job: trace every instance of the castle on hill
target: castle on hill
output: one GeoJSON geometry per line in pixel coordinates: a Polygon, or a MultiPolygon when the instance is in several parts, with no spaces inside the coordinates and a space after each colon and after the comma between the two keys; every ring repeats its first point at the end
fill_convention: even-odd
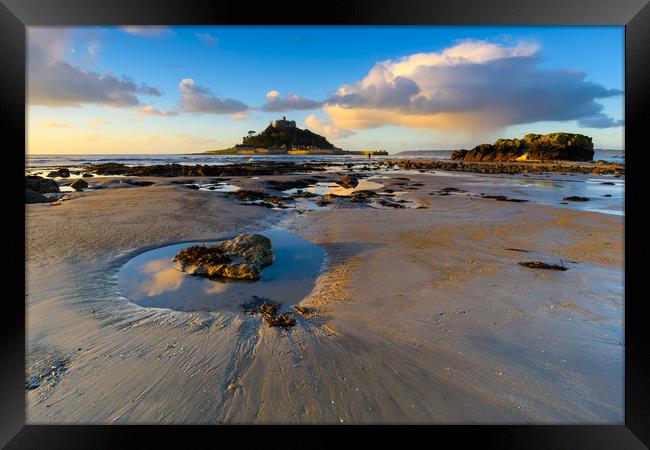
{"type": "Polygon", "coordinates": [[[259,133],[250,130],[248,135],[243,137],[242,143],[234,146],[231,151],[238,154],[291,154],[298,155],[321,154],[330,154],[335,155],[340,154],[387,155],[384,150],[358,152],[346,151],[336,147],[324,137],[307,129],[298,128],[294,120],[287,120],[286,115],[281,118],[270,122],[266,129],[259,133]]]}
{"type": "Polygon", "coordinates": [[[294,121],[290,121],[286,120],[286,116],[282,116],[282,118],[278,120],[272,121],[270,122],[270,126],[277,129],[281,129],[296,128],[296,122],[294,121]]]}

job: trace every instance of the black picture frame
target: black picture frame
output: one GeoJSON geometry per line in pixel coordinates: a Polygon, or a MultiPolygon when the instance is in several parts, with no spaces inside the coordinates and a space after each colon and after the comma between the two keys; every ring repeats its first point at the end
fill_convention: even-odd
{"type": "MultiPolygon", "coordinates": [[[[625,240],[625,426],[494,426],[366,427],[355,427],[354,432],[367,433],[376,440],[396,439],[405,443],[404,432],[412,439],[415,432],[432,445],[451,442],[456,446],[469,442],[495,448],[644,448],[650,444],[650,351],[645,323],[648,309],[641,278],[643,269],[637,269],[633,261],[641,261],[643,249],[641,241],[646,230],[642,209],[644,154],[650,151],[643,140],[649,122],[650,0],[502,0],[392,1],[388,0],[334,1],[311,4],[293,1],[259,3],[197,0],[0,0],[0,93],[0,122],[6,142],[5,157],[10,157],[10,186],[20,185],[18,165],[24,163],[25,127],[25,27],[31,25],[159,25],[172,24],[397,25],[625,25],[625,133],[626,151],[625,240]]],[[[151,447],[156,442],[172,443],[172,435],[181,434],[184,442],[197,437],[208,438],[216,445],[223,445],[225,438],[237,436],[247,446],[253,446],[253,439],[285,446],[284,439],[292,441],[289,445],[329,446],[342,443],[337,436],[345,427],[309,427],[298,430],[284,427],[222,427],[96,426],[26,426],[24,385],[25,307],[19,296],[24,289],[18,264],[14,263],[5,269],[5,280],[12,280],[15,290],[4,296],[5,310],[2,338],[3,362],[0,372],[0,445],[10,448],[121,448],[135,442],[135,437],[146,437],[151,447]],[[301,443],[300,437],[308,433],[314,435],[301,443]]],[[[24,204],[21,195],[9,193],[4,203],[17,211],[6,225],[14,262],[25,252],[24,204]]]]}

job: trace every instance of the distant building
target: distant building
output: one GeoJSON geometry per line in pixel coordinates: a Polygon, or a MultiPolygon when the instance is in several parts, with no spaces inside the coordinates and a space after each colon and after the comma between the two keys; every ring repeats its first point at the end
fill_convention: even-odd
{"type": "Polygon", "coordinates": [[[290,121],[286,120],[286,116],[282,116],[282,118],[278,120],[273,121],[271,124],[273,127],[278,129],[295,128],[296,126],[296,122],[294,121],[290,121]]]}

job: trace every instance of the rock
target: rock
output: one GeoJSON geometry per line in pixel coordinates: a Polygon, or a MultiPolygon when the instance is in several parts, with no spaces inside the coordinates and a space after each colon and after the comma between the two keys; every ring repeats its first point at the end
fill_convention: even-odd
{"type": "Polygon", "coordinates": [[[54,180],[48,179],[38,176],[25,176],[25,188],[42,194],[49,193],[60,192],[59,186],[54,180]]]}
{"type": "MultiPolygon", "coordinates": [[[[265,183],[272,189],[280,191],[283,191],[291,189],[300,189],[304,188],[309,187],[311,183],[306,180],[279,181],[275,180],[270,180],[265,183]]],[[[318,180],[314,180],[315,183],[318,180]]]]}
{"type": "Polygon", "coordinates": [[[539,261],[532,261],[530,262],[522,262],[518,263],[519,265],[534,269],[541,269],[554,270],[565,271],[569,269],[562,265],[560,265],[547,263],[539,261]]]}
{"type": "MultiPolygon", "coordinates": [[[[197,185],[193,184],[192,184],[185,185],[186,188],[194,190],[198,190],[201,188],[197,185]]],[[[130,182],[129,184],[131,184],[130,182]]]]}
{"type": "Polygon", "coordinates": [[[85,181],[81,179],[78,179],[76,180],[70,184],[70,187],[74,188],[75,190],[80,191],[88,187],[88,183],[85,181]]]}
{"type": "Polygon", "coordinates": [[[493,144],[481,144],[469,151],[465,150],[459,150],[452,153],[451,160],[476,161],[504,161],[527,160],[557,160],[580,161],[591,161],[594,155],[592,139],[584,135],[560,132],[543,135],[529,133],[522,139],[499,139],[493,144]]]}
{"type": "Polygon", "coordinates": [[[130,185],[144,187],[153,185],[155,183],[151,181],[132,181],[130,180],[126,183],[130,185]]]}
{"type": "Polygon", "coordinates": [[[70,172],[68,169],[64,168],[60,168],[60,169],[53,171],[52,171],[46,176],[49,178],[61,177],[62,178],[67,178],[70,176],[70,172]]]}
{"type": "Polygon", "coordinates": [[[40,384],[40,378],[37,376],[31,376],[27,381],[26,379],[25,388],[27,390],[32,390],[38,388],[40,384]]]}
{"type": "Polygon", "coordinates": [[[276,207],[284,207],[285,203],[285,199],[281,197],[276,196],[272,196],[266,193],[258,191],[246,190],[241,190],[227,193],[227,195],[234,197],[241,201],[245,201],[247,202],[263,200],[265,203],[269,203],[276,207]]]}
{"type": "Polygon", "coordinates": [[[304,317],[313,317],[315,314],[315,309],[311,307],[302,306],[298,305],[295,305],[294,308],[295,312],[300,315],[304,317]]]}
{"type": "Polygon", "coordinates": [[[294,318],[287,312],[277,315],[280,308],[280,304],[269,299],[260,297],[254,296],[252,302],[241,305],[245,313],[250,314],[259,314],[269,327],[281,327],[286,328],[295,325],[296,322],[294,318]]]}
{"type": "Polygon", "coordinates": [[[118,163],[104,163],[90,166],[89,170],[101,175],[155,176],[170,177],[218,177],[276,175],[288,173],[320,171],[326,171],[325,166],[332,164],[328,162],[309,162],[303,163],[272,161],[262,161],[254,163],[242,163],[223,165],[189,165],[173,164],[138,166],[128,166],[118,163]]]}
{"type": "Polygon", "coordinates": [[[369,190],[362,190],[360,191],[356,191],[351,194],[349,198],[351,202],[360,202],[365,203],[369,202],[371,198],[374,198],[380,196],[375,191],[369,190]]]}
{"type": "Polygon", "coordinates": [[[565,133],[561,132],[542,135],[529,134],[524,137],[530,148],[529,159],[543,160],[592,161],[594,153],[592,138],[581,134],[565,133]]]}
{"type": "Polygon", "coordinates": [[[38,192],[29,189],[25,189],[25,203],[27,204],[42,203],[49,203],[51,199],[49,199],[42,194],[38,192]]]}
{"type": "Polygon", "coordinates": [[[346,175],[335,183],[347,189],[349,188],[353,188],[357,186],[358,182],[357,178],[350,176],[346,175]]]}
{"type": "Polygon", "coordinates": [[[94,177],[94,175],[90,173],[86,172],[82,174],[83,179],[84,178],[89,177],[94,177]]]}
{"type": "Polygon", "coordinates": [[[482,195],[482,198],[493,199],[498,200],[496,201],[516,202],[521,203],[528,202],[528,200],[522,199],[511,198],[501,195],[482,195]]]}
{"type": "Polygon", "coordinates": [[[176,264],[176,268],[191,275],[203,276],[214,279],[257,280],[261,277],[261,268],[272,264],[274,258],[271,241],[267,237],[255,234],[243,234],[233,239],[222,242],[216,245],[203,245],[193,246],[180,251],[173,259],[176,264]]]}
{"type": "Polygon", "coordinates": [[[570,197],[564,197],[563,200],[564,201],[585,202],[590,200],[590,199],[586,197],[574,196],[568,196],[570,197]]]}

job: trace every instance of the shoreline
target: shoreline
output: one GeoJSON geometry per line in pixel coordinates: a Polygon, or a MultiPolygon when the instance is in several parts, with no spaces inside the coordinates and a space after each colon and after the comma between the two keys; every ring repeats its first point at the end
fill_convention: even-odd
{"type": "MultiPolygon", "coordinates": [[[[428,195],[449,188],[466,189],[464,178],[393,171],[371,181],[403,191],[402,197],[427,209],[375,209],[343,203],[343,207],[314,211],[247,206],[228,194],[187,188],[164,177],[140,177],[155,185],[72,193],[56,208],[46,204],[27,205],[27,347],[29,356],[26,379],[42,365],[62,367],[55,382],[27,391],[27,423],[483,423],[610,423],[623,421],[623,283],[623,217],[531,203],[512,203],[462,195],[428,195]],[[312,318],[299,317],[296,327],[285,330],[265,327],[258,318],[235,312],[184,312],[138,307],[116,293],[114,273],[136,254],[176,242],[218,240],[244,231],[257,232],[279,226],[324,248],[326,267],[301,305],[317,310],[312,318]],[[569,272],[537,271],[519,266],[519,261],[563,259],[569,272]]],[[[268,181],[297,181],[313,174],[231,176],[229,182],[243,189],[269,191],[268,181]]],[[[322,174],[333,178],[352,173],[343,165],[322,174]]]]}

